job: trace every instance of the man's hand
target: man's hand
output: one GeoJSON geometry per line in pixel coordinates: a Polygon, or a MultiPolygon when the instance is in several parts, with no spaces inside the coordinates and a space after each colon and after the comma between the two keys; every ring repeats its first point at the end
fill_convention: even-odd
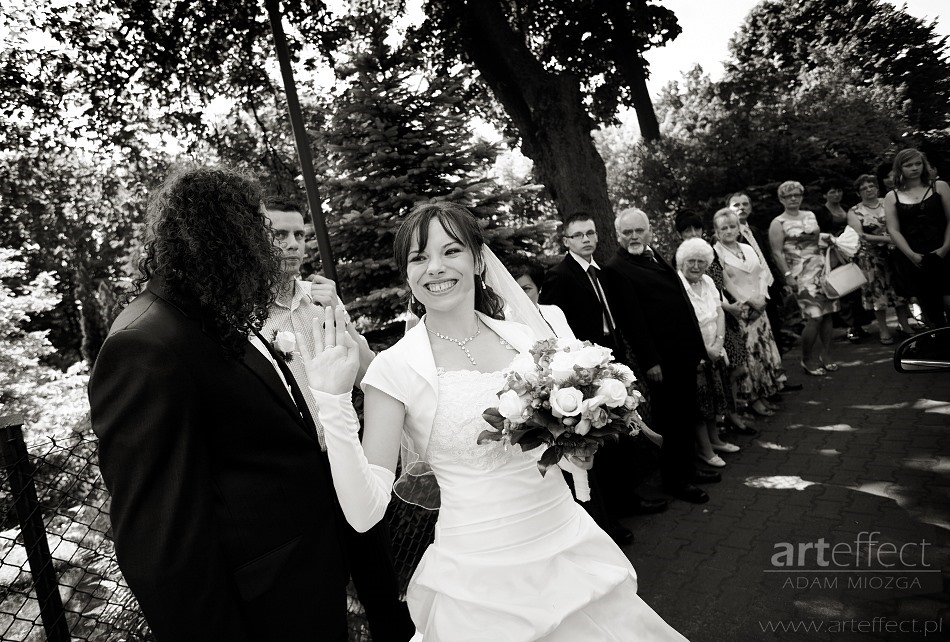
{"type": "Polygon", "coordinates": [[[646,371],[646,376],[649,381],[656,383],[660,383],[663,381],[663,377],[661,368],[659,364],[657,364],[646,371]]]}
{"type": "Polygon", "coordinates": [[[314,302],[320,305],[336,309],[340,303],[335,282],[318,274],[313,274],[306,279],[312,283],[310,295],[314,302]]]}
{"type": "Polygon", "coordinates": [[[298,338],[297,345],[303,347],[305,364],[309,385],[316,390],[332,394],[342,394],[352,390],[359,366],[359,349],[357,344],[347,332],[344,318],[345,312],[341,305],[331,310],[328,306],[325,310],[325,318],[322,334],[318,320],[314,319],[312,330],[315,348],[315,354],[306,354],[306,342],[298,338]]]}

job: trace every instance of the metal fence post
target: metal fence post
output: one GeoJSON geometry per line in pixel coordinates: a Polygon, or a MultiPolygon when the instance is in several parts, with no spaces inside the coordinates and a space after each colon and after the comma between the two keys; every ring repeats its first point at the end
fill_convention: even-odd
{"type": "Polygon", "coordinates": [[[70,637],[46,533],[22,431],[23,417],[19,415],[0,416],[0,463],[9,481],[18,520],[20,524],[44,628],[49,642],[69,642],[70,637]]]}

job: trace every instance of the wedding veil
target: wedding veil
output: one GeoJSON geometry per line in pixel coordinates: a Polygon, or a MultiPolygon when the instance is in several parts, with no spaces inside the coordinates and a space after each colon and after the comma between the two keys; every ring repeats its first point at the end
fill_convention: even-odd
{"type": "MultiPolygon", "coordinates": [[[[527,325],[536,340],[554,337],[555,333],[541,314],[538,308],[527,296],[521,287],[489,247],[483,243],[481,249],[482,261],[484,265],[483,281],[504,300],[504,319],[527,325]]],[[[440,506],[440,494],[437,481],[423,454],[417,452],[404,431],[401,442],[401,457],[402,471],[400,476],[393,486],[393,492],[404,501],[429,510],[438,510],[440,506]]],[[[420,320],[409,311],[406,327],[407,331],[420,320]]]]}

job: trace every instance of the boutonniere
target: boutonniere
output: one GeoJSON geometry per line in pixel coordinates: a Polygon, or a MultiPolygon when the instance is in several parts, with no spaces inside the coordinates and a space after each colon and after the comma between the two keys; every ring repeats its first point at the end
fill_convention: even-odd
{"type": "Polygon", "coordinates": [[[296,338],[294,332],[284,331],[274,331],[271,343],[274,352],[286,362],[292,361],[296,347],[296,338]]]}

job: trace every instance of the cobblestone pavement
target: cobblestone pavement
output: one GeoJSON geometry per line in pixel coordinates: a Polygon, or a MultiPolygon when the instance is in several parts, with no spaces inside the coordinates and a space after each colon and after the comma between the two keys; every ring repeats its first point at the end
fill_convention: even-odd
{"type": "MultiPolygon", "coordinates": [[[[794,348],[784,360],[791,381],[804,383],[804,391],[785,394],[780,413],[757,421],[758,437],[732,437],[743,451],[728,456],[722,483],[707,486],[712,501],[702,506],[674,500],[664,514],[627,518],[623,523],[635,532],[635,542],[625,549],[639,574],[641,597],[678,630],[695,642],[762,640],[897,640],[950,639],[950,374],[897,374],[892,365],[893,347],[881,346],[873,336],[854,346],[838,335],[834,348],[840,370],[823,378],[806,376],[798,365],[801,350],[794,348]]],[[[663,496],[649,483],[642,488],[644,496],[663,496]]]]}

